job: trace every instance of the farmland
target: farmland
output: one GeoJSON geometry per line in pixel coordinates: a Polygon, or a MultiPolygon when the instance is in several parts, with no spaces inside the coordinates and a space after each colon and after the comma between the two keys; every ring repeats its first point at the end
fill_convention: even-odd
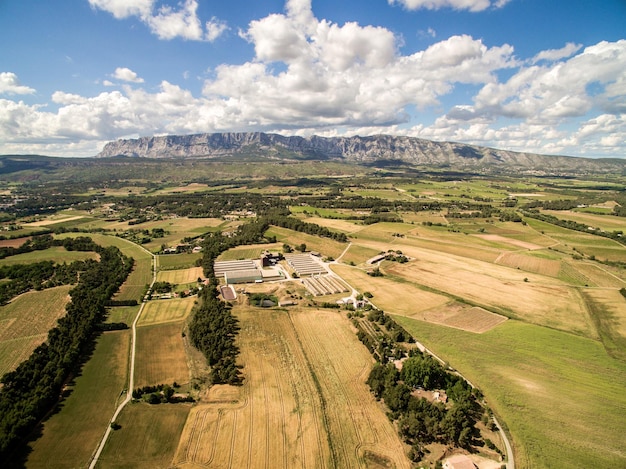
{"type": "Polygon", "coordinates": [[[381,408],[377,405],[364,383],[371,361],[369,354],[358,343],[346,320],[336,313],[307,310],[301,312],[261,311],[242,308],[236,311],[241,323],[242,362],[245,369],[253,370],[241,389],[218,387],[211,389],[201,404],[192,410],[174,461],[179,466],[203,462],[207,467],[331,467],[369,467],[372,456],[398,467],[409,467],[399,440],[381,408]]]}
{"type": "MultiPolygon", "coordinates": [[[[80,187],[90,207],[16,219],[22,230],[55,230],[54,237],[90,236],[102,246],[114,245],[136,260],[135,267],[108,310],[105,322],[131,325],[141,306],[135,357],[135,387],[177,383],[181,394],[191,393],[198,402],[154,405],[138,401],[125,407],[96,467],[407,467],[415,467],[407,458],[408,449],[385,414],[386,403],[376,401],[365,383],[374,361],[346,316],[369,311],[349,311],[333,303],[350,293],[313,297],[299,280],[238,285],[231,312],[239,321],[237,364],[244,380],[241,386],[213,385],[207,360],[189,344],[189,323],[197,296],[141,302],[153,276],[151,253],[178,246],[184,253],[157,255],[156,280],[175,284],[175,291],[187,289],[203,275],[203,252],[190,253],[205,233],[222,231],[224,246],[230,246],[235,228],[273,211],[347,235],[348,243],[272,225],[264,235],[273,243],[243,244],[220,252],[218,260],[254,259],[266,250],[283,252],[283,244],[321,253],[333,271],[374,306],[384,310],[427,347],[478,386],[513,442],[517,468],[623,467],[626,461],[621,438],[625,432],[626,316],[621,288],[626,288],[626,247],[618,240],[599,236],[588,230],[576,231],[528,216],[529,210],[610,230],[622,230],[625,218],[608,214],[623,203],[618,190],[586,188],[611,185],[605,181],[589,181],[446,176],[379,172],[374,180],[356,167],[316,164],[273,165],[251,162],[241,165],[227,163],[198,167],[205,180],[186,181],[181,173],[157,184],[137,176],[102,191],[80,187]],[[194,207],[228,205],[228,211],[194,218],[176,213],[190,196],[194,207]],[[261,308],[252,307],[243,289],[284,300],[290,306],[261,308]],[[569,208],[578,195],[593,201],[573,210],[535,208],[537,203],[568,201],[569,208]],[[403,262],[393,259],[370,265],[366,261],[382,252],[408,256],[403,262]],[[141,246],[121,237],[136,229],[151,238],[141,246]],[[312,173],[350,176],[309,181],[312,173]],[[157,194],[163,209],[141,200],[157,194]],[[272,182],[240,179],[273,176],[272,182]],[[291,173],[304,179],[277,181],[291,173]],[[153,237],[150,230],[162,230],[164,237],[153,237]]],[[[130,331],[102,332],[92,356],[70,384],[58,410],[44,424],[42,437],[34,442],[25,467],[86,467],[127,382],[130,331]]],[[[46,338],[47,329],[63,314],[69,286],[20,295],[0,310],[0,372],[12,369],[46,338]]],[[[5,257],[0,263],[14,265],[48,259],[63,263],[94,256],[90,253],[55,248],[5,257]]],[[[19,247],[24,240],[3,240],[4,246],[19,247]]]]}
{"type": "Polygon", "coordinates": [[[64,400],[62,410],[54,414],[44,423],[42,435],[33,445],[33,451],[28,457],[26,467],[47,467],[52,468],[87,467],[93,452],[101,437],[118,402],[119,397],[127,382],[127,361],[130,335],[127,331],[106,333],[100,336],[91,360],[84,366],[82,374],[75,379],[66,390],[67,396],[64,400]]]}
{"type": "Polygon", "coordinates": [[[28,292],[16,298],[8,305],[0,306],[0,375],[12,370],[21,362],[27,358],[36,347],[45,341],[48,332],[65,313],[65,305],[70,301],[69,292],[72,286],[62,286],[38,292],[28,292]]]}

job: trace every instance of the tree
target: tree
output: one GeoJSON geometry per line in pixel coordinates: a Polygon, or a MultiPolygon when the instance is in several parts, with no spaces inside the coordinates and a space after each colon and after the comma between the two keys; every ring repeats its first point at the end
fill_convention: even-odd
{"type": "Polygon", "coordinates": [[[304,243],[303,243],[299,245],[297,249],[302,252],[306,252],[307,248],[306,244],[304,243]]]}

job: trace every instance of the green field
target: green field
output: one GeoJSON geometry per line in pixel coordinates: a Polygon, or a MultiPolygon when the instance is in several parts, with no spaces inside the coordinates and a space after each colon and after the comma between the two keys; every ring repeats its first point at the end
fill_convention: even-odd
{"type": "Polygon", "coordinates": [[[0,265],[6,265],[25,264],[46,261],[52,261],[59,264],[66,263],[70,263],[77,260],[81,261],[89,259],[98,259],[98,255],[94,252],[68,251],[63,247],[59,246],[55,246],[48,249],[29,252],[8,257],[4,259],[0,259],[0,265]]]}
{"type": "Polygon", "coordinates": [[[192,253],[188,254],[182,253],[184,254],[175,254],[161,255],[157,256],[157,264],[159,270],[173,270],[189,268],[195,266],[197,261],[202,258],[202,253],[192,253]]]}
{"type": "Polygon", "coordinates": [[[626,364],[608,356],[600,342],[534,325],[513,321],[509,321],[484,334],[476,334],[430,324],[397,315],[395,319],[424,344],[453,366],[483,391],[489,404],[509,429],[515,447],[517,468],[555,468],[626,467],[623,439],[626,426],[626,364]]]}
{"type": "Polygon", "coordinates": [[[136,306],[117,306],[108,308],[108,314],[106,320],[107,323],[117,323],[121,322],[126,323],[130,328],[139,310],[140,306],[138,305],[136,306]]]}
{"type": "Polygon", "coordinates": [[[121,393],[127,382],[127,370],[130,336],[130,330],[103,333],[98,339],[95,350],[91,358],[83,367],[81,373],[67,389],[68,397],[61,402],[61,411],[53,414],[44,424],[42,436],[32,444],[33,451],[29,455],[25,468],[53,468],[88,467],[92,454],[96,449],[121,398],[121,393]]]}
{"type": "Polygon", "coordinates": [[[168,468],[171,464],[188,415],[191,408],[191,404],[167,404],[153,405],[138,403],[126,407],[116,421],[122,427],[118,430],[112,432],[95,468],[100,469],[116,469],[127,468],[139,469],[168,468]]]}

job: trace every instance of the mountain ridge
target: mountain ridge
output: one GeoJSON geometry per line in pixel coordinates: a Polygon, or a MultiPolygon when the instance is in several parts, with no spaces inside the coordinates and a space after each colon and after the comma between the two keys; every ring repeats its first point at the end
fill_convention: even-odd
{"type": "Polygon", "coordinates": [[[314,135],[309,137],[285,136],[279,134],[258,132],[226,132],[183,135],[173,135],[132,139],[121,139],[107,143],[97,158],[119,157],[150,158],[199,158],[208,159],[248,154],[279,159],[309,159],[332,160],[372,165],[386,161],[395,161],[417,166],[448,166],[460,169],[522,169],[526,171],[605,172],[622,171],[626,169],[626,160],[614,159],[599,159],[565,156],[555,156],[505,150],[453,142],[439,142],[412,137],[386,135],[343,137],[323,137],[314,135]]]}

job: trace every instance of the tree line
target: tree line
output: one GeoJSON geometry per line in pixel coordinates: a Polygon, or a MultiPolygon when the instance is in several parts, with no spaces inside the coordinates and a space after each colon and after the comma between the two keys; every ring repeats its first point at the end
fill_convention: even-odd
{"type": "Polygon", "coordinates": [[[78,372],[95,343],[97,326],[105,319],[106,311],[105,304],[118,290],[132,269],[133,259],[125,256],[115,247],[101,247],[92,242],[93,248],[100,256],[100,262],[90,264],[87,270],[81,273],[79,282],[70,292],[71,300],[66,307],[67,314],[58,320],[57,326],[49,331],[46,342],[37,347],[28,359],[20,364],[14,371],[6,373],[0,380],[3,385],[0,391],[0,460],[8,460],[18,447],[22,447],[33,430],[46,415],[58,402],[64,385],[72,375],[78,372]]]}

